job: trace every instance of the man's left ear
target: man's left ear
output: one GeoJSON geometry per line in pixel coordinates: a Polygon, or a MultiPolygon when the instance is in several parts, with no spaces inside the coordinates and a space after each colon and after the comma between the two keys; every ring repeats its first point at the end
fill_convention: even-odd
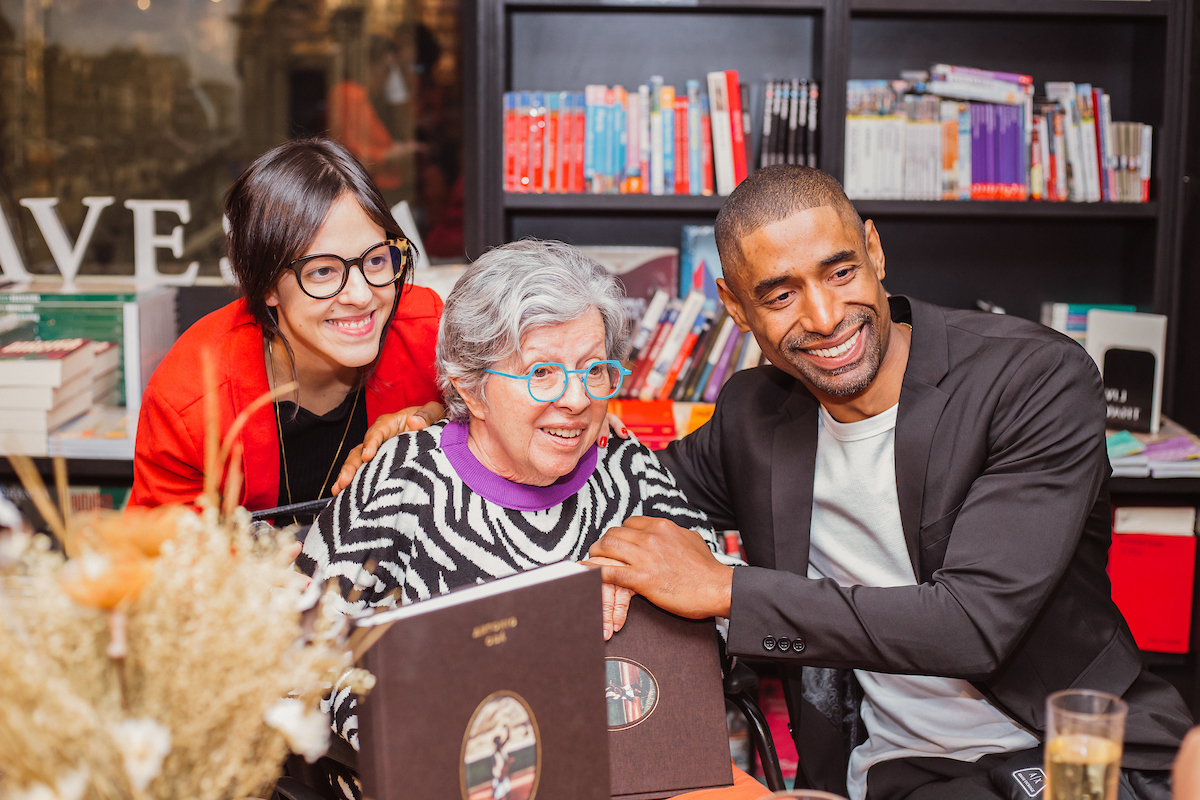
{"type": "Polygon", "coordinates": [[[868,255],[874,267],[878,278],[881,282],[885,276],[885,258],[878,232],[872,220],[866,220],[864,224],[864,230],[868,255]]]}

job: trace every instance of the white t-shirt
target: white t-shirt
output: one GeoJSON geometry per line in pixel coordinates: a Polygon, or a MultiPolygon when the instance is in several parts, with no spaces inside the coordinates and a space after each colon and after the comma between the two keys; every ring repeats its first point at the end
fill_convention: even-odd
{"type": "MultiPolygon", "coordinates": [[[[820,412],[808,574],[809,578],[832,578],[842,586],[859,585],[883,587],[916,585],[916,578],[903,533],[896,490],[894,441],[898,405],[871,418],[853,423],[839,423],[822,407],[820,412]]],[[[969,682],[959,679],[925,676],[898,675],[854,670],[865,694],[860,710],[869,738],[850,755],[847,780],[850,800],[864,800],[867,770],[877,762],[911,756],[945,757],[972,762],[985,754],[1008,752],[1037,746],[1037,739],[985,699],[969,682]]]]}

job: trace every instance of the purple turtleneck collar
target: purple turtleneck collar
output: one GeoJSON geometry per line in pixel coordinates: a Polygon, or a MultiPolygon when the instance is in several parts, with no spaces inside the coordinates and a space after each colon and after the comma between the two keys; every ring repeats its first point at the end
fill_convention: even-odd
{"type": "Polygon", "coordinates": [[[587,449],[573,470],[548,486],[540,487],[513,482],[494,473],[482,464],[468,446],[468,423],[464,421],[452,421],[447,423],[441,437],[441,447],[452,467],[465,484],[482,497],[505,508],[522,511],[543,511],[560,504],[578,492],[592,475],[598,460],[598,448],[594,443],[587,449]]]}

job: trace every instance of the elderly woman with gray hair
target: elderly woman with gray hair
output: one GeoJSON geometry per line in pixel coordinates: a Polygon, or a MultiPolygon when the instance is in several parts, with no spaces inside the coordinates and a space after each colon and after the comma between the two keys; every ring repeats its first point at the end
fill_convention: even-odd
{"type": "MultiPolygon", "coordinates": [[[[633,438],[596,443],[611,399],[628,373],[619,362],[627,347],[616,281],[577,249],[561,243],[527,240],[492,249],[468,269],[447,298],[439,330],[436,370],[447,405],[447,419],[425,429],[389,439],[313,524],[297,563],[305,573],[340,581],[343,612],[353,615],[421,600],[456,588],[563,560],[581,560],[605,531],[635,516],[663,517],[695,531],[713,553],[720,554],[716,538],[703,513],[691,506],[652,452],[633,438]],[[377,565],[369,576],[363,566],[370,561],[377,565]]],[[[348,702],[335,708],[335,730],[356,746],[357,720],[348,702]]],[[[722,797],[758,797],[757,788],[748,794],[716,794],[722,797]]]]}

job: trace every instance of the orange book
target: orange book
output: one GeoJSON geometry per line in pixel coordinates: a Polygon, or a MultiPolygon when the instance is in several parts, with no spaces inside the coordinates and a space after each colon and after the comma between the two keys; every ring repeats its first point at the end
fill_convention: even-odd
{"type": "Polygon", "coordinates": [[[611,400],[609,404],[609,411],[617,415],[625,426],[636,435],[639,440],[649,448],[655,450],[661,449],[676,438],[676,430],[672,400],[639,401],[635,400],[611,400]]]}

